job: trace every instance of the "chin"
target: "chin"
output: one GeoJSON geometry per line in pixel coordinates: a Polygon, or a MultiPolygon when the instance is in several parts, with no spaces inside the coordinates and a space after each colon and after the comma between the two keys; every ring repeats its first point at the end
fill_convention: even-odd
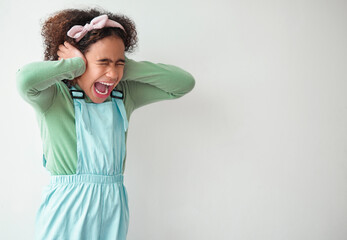
{"type": "Polygon", "coordinates": [[[106,98],[102,99],[98,98],[93,97],[95,98],[91,98],[91,100],[92,102],[97,104],[105,102],[106,98]]]}

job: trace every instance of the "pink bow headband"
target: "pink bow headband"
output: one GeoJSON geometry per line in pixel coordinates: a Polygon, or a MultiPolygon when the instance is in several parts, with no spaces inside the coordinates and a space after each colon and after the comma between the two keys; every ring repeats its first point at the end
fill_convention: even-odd
{"type": "Polygon", "coordinates": [[[76,39],[76,42],[78,42],[90,31],[94,29],[101,29],[105,27],[112,27],[121,28],[125,33],[125,31],[122,25],[117,22],[113,20],[108,19],[108,15],[103,15],[96,17],[89,23],[91,24],[85,24],[85,26],[77,25],[73,26],[67,33],[68,36],[76,39]]]}

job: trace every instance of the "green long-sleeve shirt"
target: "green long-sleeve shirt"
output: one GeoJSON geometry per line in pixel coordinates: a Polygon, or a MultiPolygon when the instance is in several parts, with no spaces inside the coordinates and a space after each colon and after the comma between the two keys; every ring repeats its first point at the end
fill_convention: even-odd
{"type": "MultiPolygon", "coordinates": [[[[35,109],[43,143],[43,151],[46,161],[46,168],[53,175],[75,174],[77,163],[77,148],[75,122],[75,116],[73,102],[67,86],[61,81],[65,79],[71,80],[85,73],[86,67],[83,59],[78,57],[69,59],[57,61],[51,61],[35,62],[24,66],[17,71],[17,85],[20,95],[35,109]]],[[[123,78],[115,88],[124,92],[124,97],[123,101],[125,106],[128,120],[130,120],[131,113],[136,109],[147,104],[168,99],[174,99],[182,96],[192,90],[195,84],[194,78],[187,72],[177,67],[171,65],[157,64],[145,61],[139,62],[126,58],[123,78]]],[[[87,95],[86,102],[91,102],[87,95]]],[[[125,160],[124,158],[123,169],[124,174],[125,160]]],[[[110,96],[105,101],[111,101],[110,96]]],[[[80,89],[77,84],[75,88],[80,89]]]]}

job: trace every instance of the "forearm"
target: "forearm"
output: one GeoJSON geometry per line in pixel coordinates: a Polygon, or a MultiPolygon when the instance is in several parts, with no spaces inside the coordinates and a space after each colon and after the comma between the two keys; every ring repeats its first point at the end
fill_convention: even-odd
{"type": "Polygon", "coordinates": [[[19,92],[23,99],[32,105],[37,110],[43,112],[47,110],[54,100],[54,96],[57,90],[55,83],[56,83],[65,79],[71,80],[83,74],[85,70],[85,62],[80,58],[72,58],[70,59],[55,61],[50,61],[36,62],[28,64],[19,69],[16,74],[17,86],[19,92]]]}
{"type": "Polygon", "coordinates": [[[154,102],[168,99],[172,99],[180,97],[191,91],[195,85],[195,80],[191,74],[178,67],[171,65],[159,64],[161,63],[156,64],[145,61],[137,62],[127,58],[124,73],[122,81],[128,81],[128,85],[130,89],[131,96],[135,104],[135,108],[154,102]]]}

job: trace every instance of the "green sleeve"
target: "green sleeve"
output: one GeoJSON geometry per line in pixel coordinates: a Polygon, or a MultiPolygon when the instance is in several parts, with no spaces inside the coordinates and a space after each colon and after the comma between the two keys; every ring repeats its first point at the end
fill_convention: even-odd
{"type": "Polygon", "coordinates": [[[56,83],[65,79],[71,80],[81,75],[85,72],[86,67],[83,59],[79,57],[69,59],[56,61],[34,62],[26,65],[19,69],[16,74],[17,86],[19,92],[23,99],[33,106],[37,112],[46,112],[52,104],[57,93],[57,88],[56,83]]]}
{"type": "MultiPolygon", "coordinates": [[[[130,97],[127,108],[130,112],[142,106],[159,101],[178,98],[191,91],[195,85],[195,81],[191,74],[175,66],[162,64],[157,64],[146,61],[137,62],[133,60],[126,58],[126,64],[122,80],[126,93],[130,97]]],[[[86,68],[84,62],[80,57],[56,61],[35,62],[26,65],[17,71],[17,84],[19,92],[24,99],[28,102],[39,112],[46,112],[52,104],[57,93],[57,87],[55,83],[65,79],[71,80],[83,74],[86,68]]]]}
{"type": "Polygon", "coordinates": [[[157,64],[146,61],[137,62],[133,60],[126,58],[124,73],[122,80],[126,87],[128,95],[129,94],[133,104],[132,111],[140,107],[154,102],[171,99],[179,98],[192,90],[195,85],[195,81],[192,75],[178,67],[171,65],[167,65],[159,63],[157,64]]]}

